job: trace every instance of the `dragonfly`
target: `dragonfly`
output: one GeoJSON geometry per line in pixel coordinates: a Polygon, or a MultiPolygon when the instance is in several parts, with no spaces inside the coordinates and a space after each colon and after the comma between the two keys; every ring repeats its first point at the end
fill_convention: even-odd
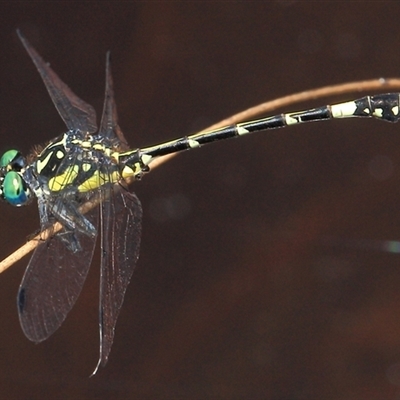
{"type": "Polygon", "coordinates": [[[67,131],[25,157],[18,150],[10,149],[0,157],[0,198],[16,207],[28,204],[36,197],[39,211],[41,232],[58,222],[63,228],[39,243],[28,264],[17,295],[17,308],[22,329],[27,338],[34,342],[44,341],[58,329],[76,302],[86,278],[94,252],[97,236],[100,237],[101,258],[100,263],[99,318],[99,358],[93,375],[107,363],[114,338],[115,327],[128,285],[139,256],[141,232],[142,209],[140,201],[130,187],[131,181],[138,180],[150,171],[150,164],[159,157],[201,147],[206,144],[258,132],[314,121],[355,117],[372,117],[390,122],[397,122],[400,117],[399,111],[400,93],[390,93],[367,96],[354,100],[297,112],[279,114],[260,119],[230,125],[219,129],[204,131],[147,147],[131,149],[118,124],[109,53],[106,58],[106,79],[104,104],[99,130],[96,123],[96,114],[94,108],[82,100],[67,86],[41,57],[19,30],[17,34],[36,67],[58,112],[66,125],[67,131]],[[84,209],[88,203],[94,205],[87,213],[84,209]]]}

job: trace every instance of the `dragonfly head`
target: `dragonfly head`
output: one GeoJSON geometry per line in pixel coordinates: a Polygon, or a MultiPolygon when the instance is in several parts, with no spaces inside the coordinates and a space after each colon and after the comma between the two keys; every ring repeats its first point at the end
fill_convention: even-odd
{"type": "Polygon", "coordinates": [[[31,197],[31,192],[23,177],[22,172],[26,165],[26,159],[16,150],[9,150],[4,153],[0,159],[0,198],[1,198],[10,204],[17,206],[28,204],[31,197]]]}

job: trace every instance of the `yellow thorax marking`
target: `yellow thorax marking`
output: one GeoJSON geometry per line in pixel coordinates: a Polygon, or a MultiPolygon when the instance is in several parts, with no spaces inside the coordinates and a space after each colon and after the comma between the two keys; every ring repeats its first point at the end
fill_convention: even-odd
{"type": "Polygon", "coordinates": [[[78,187],[78,191],[81,192],[85,192],[93,190],[107,183],[115,183],[119,181],[120,176],[117,170],[109,174],[105,174],[99,171],[95,171],[91,177],[90,177],[80,185],[78,187]]]}
{"type": "Polygon", "coordinates": [[[40,158],[37,160],[36,167],[38,173],[41,174],[41,173],[44,167],[45,168],[48,163],[49,159],[52,157],[53,153],[54,152],[49,152],[45,159],[41,160],[40,158]]]}
{"type": "Polygon", "coordinates": [[[48,185],[50,190],[56,192],[60,191],[70,184],[74,182],[74,181],[78,175],[79,171],[79,165],[71,165],[61,174],[58,175],[50,179],[48,185]]]}

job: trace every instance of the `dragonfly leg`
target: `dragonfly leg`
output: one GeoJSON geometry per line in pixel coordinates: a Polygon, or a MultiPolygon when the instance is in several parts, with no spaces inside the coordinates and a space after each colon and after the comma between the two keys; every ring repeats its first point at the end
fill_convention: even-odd
{"type": "Polygon", "coordinates": [[[67,247],[72,253],[76,253],[80,251],[82,251],[82,247],[78,239],[74,233],[74,232],[66,230],[63,230],[65,231],[59,233],[58,236],[67,247]]]}
{"type": "Polygon", "coordinates": [[[68,201],[68,198],[62,198],[58,197],[54,203],[51,211],[54,217],[63,225],[67,232],[77,230],[86,235],[93,238],[97,236],[97,230],[95,226],[80,212],[74,202],[68,201]]]}

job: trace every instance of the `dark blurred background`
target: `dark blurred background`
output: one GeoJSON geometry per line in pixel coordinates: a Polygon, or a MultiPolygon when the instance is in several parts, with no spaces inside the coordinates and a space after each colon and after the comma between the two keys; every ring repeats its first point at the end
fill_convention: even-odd
{"type": "MultiPolygon", "coordinates": [[[[282,400],[313,399],[400,399],[400,255],[391,241],[400,240],[400,127],[373,120],[343,120],[304,125],[221,143],[180,155],[134,185],[144,209],[141,255],[122,308],[108,365],[93,378],[88,378],[98,358],[98,255],[95,259],[81,296],[61,329],[43,344],[35,345],[25,338],[19,326],[15,297],[28,257],[0,276],[0,398],[209,399],[265,399],[282,400]]],[[[192,133],[239,111],[266,100],[315,87],[372,78],[400,76],[400,3],[395,1],[345,2],[273,1],[259,2],[0,2],[0,110],[0,151],[13,147],[25,151],[58,135],[65,129],[33,65],[16,36],[19,27],[42,56],[78,95],[101,111],[104,89],[105,52],[111,50],[120,124],[132,146],[144,146],[192,133]]],[[[17,209],[3,204],[0,213],[0,259],[18,247],[40,226],[36,206],[17,209]]],[[[280,111],[293,111],[360,96],[356,94],[306,103],[280,111]]]]}

